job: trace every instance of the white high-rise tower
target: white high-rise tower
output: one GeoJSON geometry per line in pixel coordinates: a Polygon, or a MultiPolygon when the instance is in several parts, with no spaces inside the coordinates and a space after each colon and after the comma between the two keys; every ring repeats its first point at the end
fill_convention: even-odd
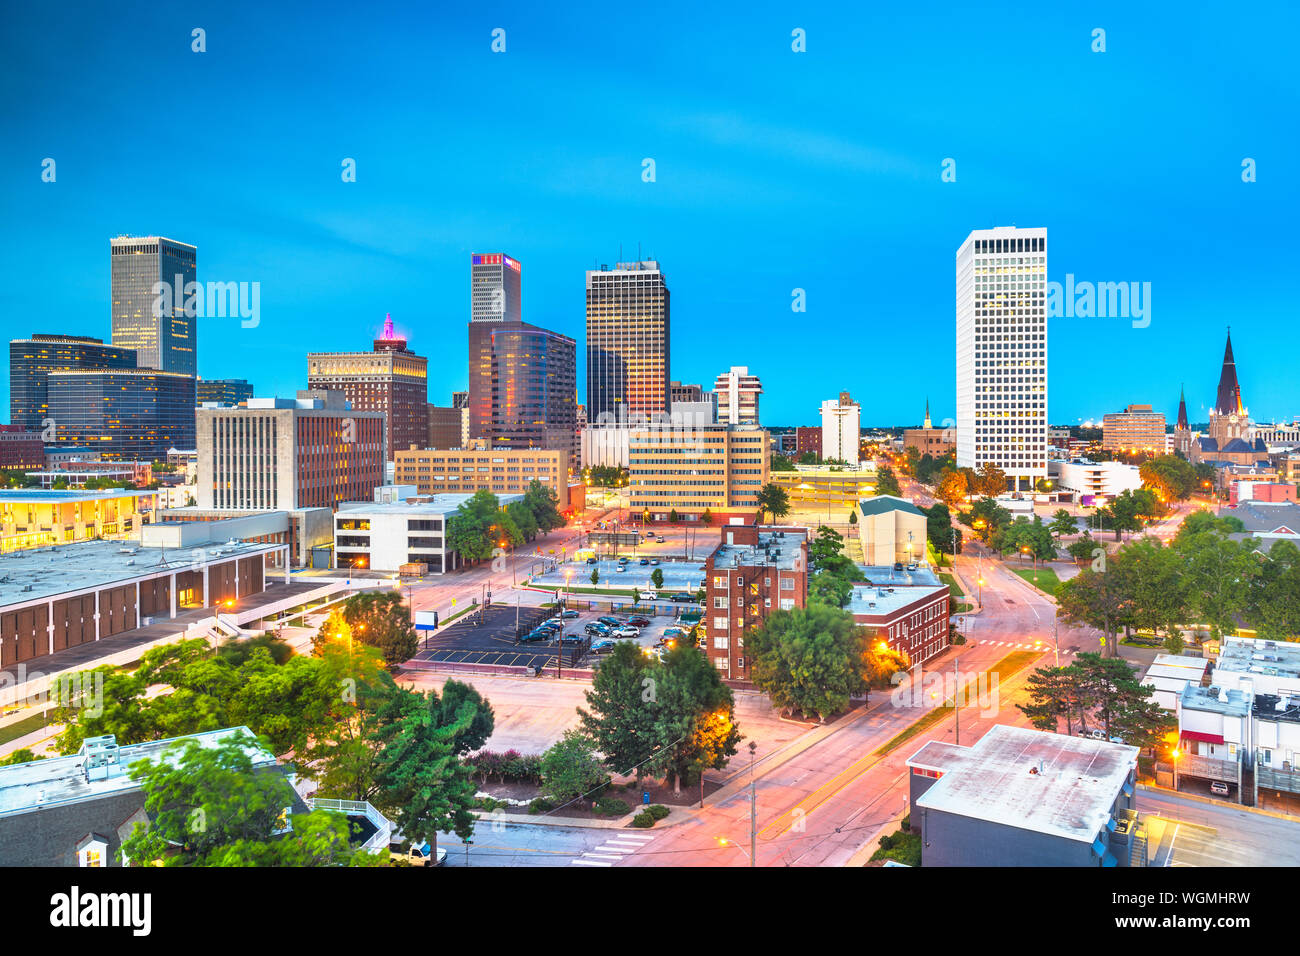
{"type": "Polygon", "coordinates": [[[1007,474],[1012,489],[1031,491],[1036,480],[1047,475],[1047,397],[1046,228],[998,227],[972,231],[956,252],[956,388],[957,466],[978,469],[989,461],[1007,474]]]}

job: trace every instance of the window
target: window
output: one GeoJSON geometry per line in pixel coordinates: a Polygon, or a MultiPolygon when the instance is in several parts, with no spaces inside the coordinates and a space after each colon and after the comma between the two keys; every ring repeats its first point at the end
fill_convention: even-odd
{"type": "Polygon", "coordinates": [[[715,649],[724,650],[728,649],[729,643],[727,636],[718,636],[714,638],[714,645],[715,649]]]}
{"type": "Polygon", "coordinates": [[[729,619],[726,617],[714,617],[714,629],[724,630],[728,629],[729,623],[729,619]]]}

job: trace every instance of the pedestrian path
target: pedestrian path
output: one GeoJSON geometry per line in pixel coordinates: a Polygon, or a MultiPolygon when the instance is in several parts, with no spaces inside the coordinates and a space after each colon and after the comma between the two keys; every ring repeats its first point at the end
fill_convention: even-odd
{"type": "Polygon", "coordinates": [[[585,851],[582,856],[571,861],[571,865],[609,867],[614,865],[643,847],[653,840],[652,836],[640,834],[620,834],[594,849],[585,851]]]}
{"type": "MultiPolygon", "coordinates": [[[[1009,649],[1038,650],[1045,652],[1052,650],[1052,646],[1044,642],[1039,644],[1008,641],[986,641],[972,640],[968,642],[973,645],[985,645],[991,647],[1004,647],[1009,649]]],[[[1065,656],[1077,653],[1075,648],[1062,648],[1059,652],[1061,656],[1065,656]]]]}

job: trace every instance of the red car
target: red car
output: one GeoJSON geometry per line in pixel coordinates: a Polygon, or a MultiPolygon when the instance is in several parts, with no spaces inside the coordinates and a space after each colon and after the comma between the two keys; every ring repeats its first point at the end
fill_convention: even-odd
{"type": "Polygon", "coordinates": [[[646,627],[652,623],[649,619],[642,616],[635,616],[628,619],[629,624],[639,627],[646,627]]]}

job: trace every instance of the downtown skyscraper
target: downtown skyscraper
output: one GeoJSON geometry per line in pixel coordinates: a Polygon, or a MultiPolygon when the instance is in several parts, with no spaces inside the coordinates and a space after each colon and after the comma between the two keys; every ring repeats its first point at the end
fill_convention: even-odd
{"type": "Polygon", "coordinates": [[[586,274],[587,420],[595,424],[603,415],[607,420],[622,421],[631,415],[654,415],[668,412],[671,404],[669,355],[670,345],[670,294],[658,261],[618,262],[614,269],[589,270],[586,274]]]}
{"type": "Polygon", "coordinates": [[[1047,474],[1047,324],[1046,291],[1047,257],[1045,228],[1000,227],[972,231],[956,252],[956,388],[957,466],[978,469],[989,462],[1006,473],[1010,489],[1026,491],[1047,474]]]}
{"type": "Polygon", "coordinates": [[[468,439],[486,439],[493,447],[564,450],[572,462],[577,456],[576,345],[573,338],[522,321],[521,298],[521,263],[503,254],[473,254],[471,264],[471,314],[468,326],[468,439]]]}
{"type": "Polygon", "coordinates": [[[159,236],[138,237],[120,236],[110,240],[111,262],[111,301],[112,345],[135,349],[140,368],[154,369],[192,376],[197,376],[197,316],[186,314],[183,304],[187,298],[185,286],[196,281],[196,247],[159,236]],[[163,282],[172,289],[171,295],[162,301],[155,286],[163,282]]]}

